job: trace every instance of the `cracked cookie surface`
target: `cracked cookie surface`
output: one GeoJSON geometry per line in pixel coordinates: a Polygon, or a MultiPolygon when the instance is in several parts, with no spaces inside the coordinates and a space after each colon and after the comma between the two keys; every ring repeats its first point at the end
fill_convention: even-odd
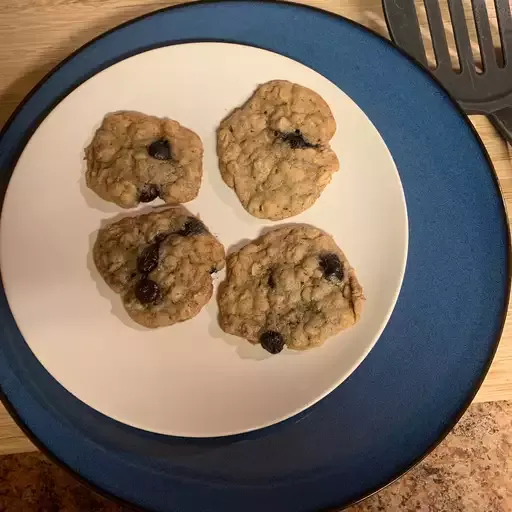
{"type": "Polygon", "coordinates": [[[135,207],[141,202],[150,202],[159,197],[166,203],[185,203],[195,198],[199,192],[202,176],[203,145],[198,135],[171,119],[157,117],[129,111],[121,111],[107,114],[85,152],[87,162],[86,181],[87,185],[102,198],[125,208],[135,207]]]}
{"type": "Polygon", "coordinates": [[[328,144],[336,130],[336,124],[329,106],[317,93],[305,87],[284,80],[275,80],[260,86],[246,104],[232,112],[220,125],[217,136],[217,147],[221,174],[226,184],[235,191],[244,208],[255,217],[277,220],[297,215],[313,205],[330,181],[332,176],[339,168],[339,160],[328,144]]]}
{"type": "Polygon", "coordinates": [[[153,328],[171,325],[194,317],[210,299],[213,292],[212,274],[225,266],[224,248],[197,217],[192,216],[185,208],[178,206],[133,217],[127,217],[100,229],[93,250],[94,262],[100,274],[109,286],[121,296],[125,309],[133,320],[146,327],[153,328]]]}
{"type": "Polygon", "coordinates": [[[278,353],[285,347],[302,350],[320,345],[329,337],[355,324],[360,318],[364,300],[363,292],[352,267],[331,236],[316,228],[307,226],[276,228],[227,257],[227,279],[221,284],[218,297],[221,327],[224,331],[244,338],[253,343],[259,343],[271,353],[278,353]]]}

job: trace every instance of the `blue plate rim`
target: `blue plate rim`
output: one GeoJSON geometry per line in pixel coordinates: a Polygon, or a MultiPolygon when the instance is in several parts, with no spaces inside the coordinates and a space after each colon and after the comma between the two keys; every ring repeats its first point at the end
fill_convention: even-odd
{"type": "MultiPolygon", "coordinates": [[[[319,510],[318,512],[336,512],[361,502],[391,485],[414,468],[439,446],[459,421],[471,404],[485,379],[496,354],[504,329],[509,306],[512,281],[512,241],[510,221],[507,212],[507,207],[495,167],[479,134],[464,111],[451,94],[425,66],[394,43],[373,30],[342,15],[313,6],[301,4],[288,0],[257,0],[261,3],[272,4],[278,3],[305,10],[320,12],[331,17],[339,19],[364,31],[392,47],[408,60],[421,69],[425,76],[437,85],[443,92],[469,128],[478,143],[491,172],[494,185],[499,196],[506,230],[506,240],[508,252],[507,265],[507,288],[500,319],[500,327],[483,371],[458,411],[448,423],[434,443],[421,455],[411,462],[405,470],[400,470],[385,484],[363,493],[355,499],[339,506],[319,510]]],[[[203,4],[250,3],[254,0],[198,0],[195,2],[169,6],[143,14],[120,24],[100,34],[75,50],[55,66],[40,79],[17,106],[0,131],[1,140],[16,118],[28,102],[49,79],[61,68],[84,50],[119,30],[162,12],[178,10],[203,4]]],[[[193,42],[220,42],[242,44],[235,40],[198,38],[193,40],[164,42],[140,48],[133,52],[128,52],[121,57],[104,62],[90,73],[59,96],[41,113],[34,123],[31,130],[27,131],[19,143],[18,151],[12,155],[9,170],[9,176],[0,190],[0,205],[2,205],[14,166],[26,145],[41,123],[58,104],[78,87],[94,75],[116,63],[143,52],[167,46],[193,42]]],[[[145,512],[146,510],[105,490],[77,472],[52,452],[33,432],[20,416],[0,385],[0,400],[20,429],[39,450],[54,463],[91,490],[120,505],[132,510],[145,512]]],[[[245,46],[262,47],[243,43],[245,46]]]]}

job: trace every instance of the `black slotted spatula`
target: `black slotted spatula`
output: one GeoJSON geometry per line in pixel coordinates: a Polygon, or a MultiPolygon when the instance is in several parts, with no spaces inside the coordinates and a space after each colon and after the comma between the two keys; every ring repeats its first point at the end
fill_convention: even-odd
{"type": "MultiPolygon", "coordinates": [[[[512,19],[509,0],[494,0],[500,35],[503,63],[498,62],[496,49],[493,43],[488,14],[485,0],[471,0],[482,61],[482,70],[478,73],[474,60],[462,0],[448,0],[450,14],[460,66],[460,71],[453,70],[450,58],[446,36],[438,0],[424,0],[434,52],[437,63],[436,68],[430,70],[458,102],[468,114],[486,114],[501,134],[512,144],[512,19]]],[[[414,0],[383,0],[383,7],[389,31],[393,41],[426,67],[428,67],[427,59],[414,0]]]]}

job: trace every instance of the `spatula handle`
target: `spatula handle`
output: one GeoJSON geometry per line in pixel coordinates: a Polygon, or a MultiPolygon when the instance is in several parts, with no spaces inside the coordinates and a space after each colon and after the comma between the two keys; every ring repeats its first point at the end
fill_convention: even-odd
{"type": "Polygon", "coordinates": [[[489,118],[495,127],[506,140],[512,145],[512,107],[507,107],[495,112],[489,116],[489,118]]]}

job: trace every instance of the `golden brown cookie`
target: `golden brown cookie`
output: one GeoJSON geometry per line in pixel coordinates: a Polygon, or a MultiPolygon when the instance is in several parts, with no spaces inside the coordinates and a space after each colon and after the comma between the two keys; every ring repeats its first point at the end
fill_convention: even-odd
{"type": "Polygon", "coordinates": [[[339,160],[329,144],[336,130],[336,124],[329,106],[317,93],[305,87],[287,81],[275,80],[260,86],[246,104],[234,111],[222,122],[218,131],[218,154],[221,173],[225,183],[235,191],[245,209],[255,217],[277,220],[297,215],[312,206],[329,183],[334,172],[339,169],[339,160]]]}
{"type": "Polygon", "coordinates": [[[141,202],[150,202],[159,197],[166,203],[185,203],[195,198],[199,192],[202,176],[203,145],[198,135],[173,120],[151,116],[136,112],[123,111],[107,114],[89,146],[85,150],[87,163],[86,180],[88,187],[105,200],[113,202],[124,208],[133,208],[141,202]]]}
{"type": "Polygon", "coordinates": [[[197,217],[192,216],[185,208],[178,206],[134,217],[128,217],[100,229],[93,250],[94,261],[99,272],[110,287],[122,296],[123,303],[130,317],[141,325],[152,328],[171,325],[194,317],[211,298],[213,287],[211,274],[223,268],[225,264],[224,248],[197,217]]]}
{"type": "Polygon", "coordinates": [[[285,347],[302,350],[320,345],[329,337],[353,325],[359,320],[364,300],[363,292],[352,267],[331,236],[314,227],[298,226],[275,229],[230,255],[227,260],[227,277],[219,289],[220,324],[224,331],[245,338],[253,343],[259,343],[271,353],[278,353],[285,347]]]}

